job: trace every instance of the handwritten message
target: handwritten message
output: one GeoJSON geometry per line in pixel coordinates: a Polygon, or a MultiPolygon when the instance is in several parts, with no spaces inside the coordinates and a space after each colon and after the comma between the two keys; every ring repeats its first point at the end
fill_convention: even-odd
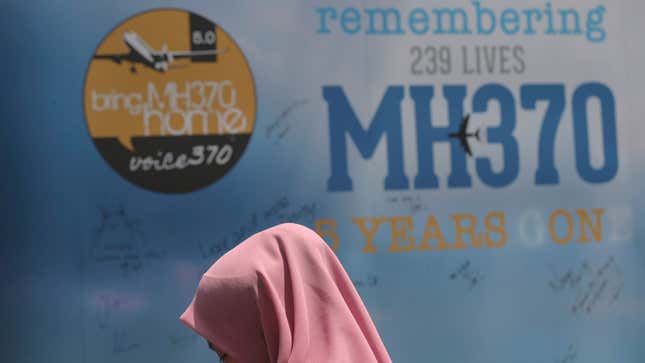
{"type": "Polygon", "coordinates": [[[186,334],[182,335],[172,335],[168,336],[169,342],[172,348],[176,349],[182,346],[195,344],[198,340],[199,336],[196,334],[186,334]]]}
{"type": "Polygon", "coordinates": [[[413,215],[419,212],[428,210],[429,209],[425,201],[420,197],[422,196],[418,193],[414,194],[407,194],[395,195],[387,196],[385,200],[387,204],[388,203],[392,205],[398,205],[403,207],[407,209],[411,215],[413,215]]]}
{"type": "Polygon", "coordinates": [[[475,288],[484,278],[484,275],[482,274],[473,267],[470,261],[471,260],[467,260],[462,264],[455,270],[449,275],[450,280],[458,281],[462,281],[466,283],[471,289],[475,288]]]}
{"type": "Polygon", "coordinates": [[[142,347],[142,344],[132,342],[129,338],[125,330],[126,329],[118,329],[113,332],[113,344],[112,349],[114,353],[125,353],[142,347]]]}
{"type": "Polygon", "coordinates": [[[291,222],[305,224],[312,224],[316,217],[317,204],[314,202],[299,204],[294,204],[285,196],[276,200],[265,209],[253,212],[248,215],[239,226],[230,233],[217,238],[213,241],[208,242],[200,241],[197,244],[201,258],[206,259],[211,259],[214,257],[218,257],[252,234],[259,231],[263,228],[285,222],[291,222]]]}
{"type": "Polygon", "coordinates": [[[619,266],[614,257],[610,256],[604,261],[595,266],[590,262],[585,260],[578,266],[559,273],[551,266],[552,279],[548,282],[549,286],[554,293],[560,294],[573,295],[570,307],[572,313],[592,313],[599,305],[610,306],[620,298],[624,285],[623,275],[619,266]]]}
{"type": "Polygon", "coordinates": [[[379,280],[377,275],[370,273],[371,274],[367,274],[366,278],[360,279],[352,279],[352,281],[354,285],[357,289],[374,287],[378,285],[379,284],[379,280]]]}
{"type": "Polygon", "coordinates": [[[553,360],[556,363],[572,363],[576,360],[577,356],[577,350],[573,344],[570,344],[567,350],[563,355],[563,356],[558,359],[553,360]]]}
{"type": "Polygon", "coordinates": [[[124,205],[118,205],[114,207],[99,207],[100,221],[93,231],[91,238],[90,257],[97,264],[115,266],[126,276],[141,271],[145,264],[153,260],[158,260],[166,258],[166,251],[149,244],[143,229],[141,220],[130,216],[124,205]]]}
{"type": "Polygon", "coordinates": [[[273,122],[266,127],[265,132],[266,137],[273,140],[274,144],[278,144],[286,135],[289,131],[293,122],[293,118],[289,117],[295,110],[302,107],[310,101],[306,99],[299,99],[294,102],[281,112],[273,122]]]}

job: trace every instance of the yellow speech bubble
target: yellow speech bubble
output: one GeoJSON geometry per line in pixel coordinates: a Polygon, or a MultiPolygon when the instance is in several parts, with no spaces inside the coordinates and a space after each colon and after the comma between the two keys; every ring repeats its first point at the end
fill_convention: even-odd
{"type": "Polygon", "coordinates": [[[120,24],[105,37],[94,53],[87,72],[85,84],[85,114],[90,135],[94,138],[116,138],[125,149],[134,153],[133,137],[175,136],[215,134],[251,133],[254,128],[256,109],[256,98],[254,82],[249,65],[244,55],[232,38],[219,27],[215,26],[212,41],[216,41],[217,61],[195,60],[185,54],[192,52],[191,35],[185,31],[190,28],[188,12],[178,10],[162,9],[149,12],[129,19],[120,24]],[[198,115],[183,121],[180,112],[189,112],[202,109],[208,111],[207,126],[198,115]],[[146,119],[144,112],[155,113],[146,119]]]}

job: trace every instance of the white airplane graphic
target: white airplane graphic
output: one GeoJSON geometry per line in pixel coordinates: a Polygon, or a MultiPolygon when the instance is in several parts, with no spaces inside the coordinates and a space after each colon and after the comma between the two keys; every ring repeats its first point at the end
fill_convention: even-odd
{"type": "Polygon", "coordinates": [[[199,56],[214,55],[223,53],[227,50],[218,50],[214,49],[210,50],[184,51],[168,51],[166,43],[163,45],[161,51],[156,51],[145,42],[143,38],[133,31],[126,31],[123,36],[123,41],[130,50],[128,53],[114,54],[95,54],[93,59],[104,59],[111,60],[121,65],[124,61],[131,62],[130,72],[136,73],[135,63],[139,63],[156,71],[162,73],[166,72],[171,64],[177,59],[188,58],[199,56]]]}

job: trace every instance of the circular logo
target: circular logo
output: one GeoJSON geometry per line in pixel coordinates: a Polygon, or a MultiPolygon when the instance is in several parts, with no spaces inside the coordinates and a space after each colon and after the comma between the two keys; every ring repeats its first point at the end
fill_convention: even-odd
{"type": "Polygon", "coordinates": [[[252,73],[245,57],[231,36],[215,23],[199,15],[184,10],[164,9],[141,13],[122,22],[105,37],[93,55],[86,76],[84,92],[84,106],[88,130],[97,148],[107,163],[123,177],[133,183],[149,190],[166,193],[185,193],[210,185],[222,177],[239,161],[253,133],[256,111],[256,96],[252,73]]]}

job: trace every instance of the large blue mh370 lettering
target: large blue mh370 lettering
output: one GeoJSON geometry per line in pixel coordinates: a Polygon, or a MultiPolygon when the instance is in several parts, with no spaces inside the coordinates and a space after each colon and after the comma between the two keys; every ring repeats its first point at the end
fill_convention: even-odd
{"type": "MultiPolygon", "coordinates": [[[[401,85],[388,87],[367,128],[363,127],[341,86],[323,86],[323,96],[328,104],[331,165],[331,175],[328,181],[328,191],[349,191],[353,189],[347,155],[347,143],[352,140],[361,155],[366,160],[371,159],[380,141],[387,140],[387,173],[384,178],[384,189],[389,190],[402,190],[410,188],[409,179],[404,170],[404,163],[401,102],[405,96],[405,88],[401,85]]],[[[591,183],[601,183],[610,181],[616,176],[619,166],[614,95],[610,88],[600,83],[584,83],[574,91],[571,102],[574,134],[573,144],[577,173],[585,181],[591,183]],[[602,134],[603,165],[597,167],[592,166],[588,130],[588,102],[595,99],[599,103],[602,134]]],[[[472,185],[471,176],[467,168],[466,155],[458,139],[450,136],[459,130],[464,118],[464,102],[467,92],[466,85],[444,85],[441,92],[448,106],[448,127],[433,126],[431,102],[435,95],[435,87],[431,85],[415,85],[409,87],[409,94],[413,101],[417,142],[418,172],[414,179],[414,189],[435,189],[440,187],[440,181],[435,171],[433,146],[437,143],[450,143],[451,170],[446,182],[448,188],[466,188],[472,185]]],[[[475,169],[480,180],[489,187],[498,188],[508,186],[517,179],[520,169],[520,146],[514,134],[517,118],[517,104],[514,94],[506,87],[500,84],[492,83],[483,85],[476,90],[472,98],[472,114],[487,113],[491,104],[496,104],[500,114],[498,125],[487,128],[487,143],[501,146],[502,169],[493,168],[490,158],[482,156],[475,157],[475,169]]],[[[536,185],[551,185],[559,183],[559,174],[556,167],[555,144],[557,130],[566,108],[565,89],[563,84],[526,84],[521,86],[519,94],[521,107],[529,111],[535,110],[539,102],[546,102],[546,109],[539,134],[537,164],[534,180],[536,185]]]]}

